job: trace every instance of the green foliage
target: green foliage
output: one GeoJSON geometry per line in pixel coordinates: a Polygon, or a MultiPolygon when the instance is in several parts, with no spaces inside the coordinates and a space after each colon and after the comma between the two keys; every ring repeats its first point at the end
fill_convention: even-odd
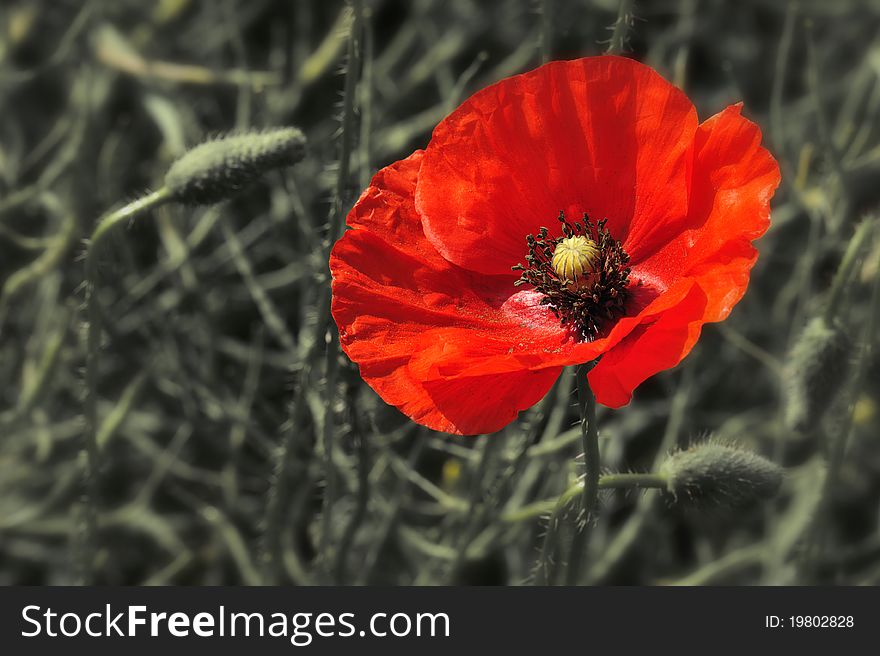
{"type": "Polygon", "coordinates": [[[600,54],[610,45],[646,62],[687,90],[703,119],[740,99],[783,166],[783,180],[747,295],[724,324],[706,327],[698,348],[681,366],[644,384],[629,407],[597,416],[603,468],[653,473],[674,452],[708,430],[786,468],[778,498],[730,517],[688,512],[651,489],[623,492],[601,477],[598,515],[579,569],[590,583],[880,583],[877,506],[880,501],[880,379],[872,324],[880,259],[877,230],[856,251],[843,289],[834,293],[834,319],[854,341],[841,376],[809,390],[828,410],[805,431],[791,431],[785,421],[791,347],[807,325],[824,313],[837,271],[860,221],[878,214],[880,164],[879,5],[875,2],[668,0],[624,4],[635,14],[618,15],[618,2],[421,0],[193,2],[11,0],[0,5],[0,564],[0,584],[72,583],[80,551],[89,549],[96,581],[113,584],[366,583],[413,584],[529,583],[565,557],[582,510],[578,495],[552,506],[584,473],[571,374],[516,423],[492,437],[452,438],[420,429],[380,401],[339,351],[328,309],[327,251],[349,207],[375,170],[426,144],[433,126],[472,91],[550,59],[600,54]],[[82,247],[103,214],[161,186],[186,161],[186,147],[211,135],[297,124],[309,140],[308,153],[295,167],[271,173],[217,207],[165,205],[107,234],[95,262],[100,331],[93,335],[96,403],[94,495],[83,503],[84,375],[86,356],[82,247]],[[531,511],[550,507],[552,525],[531,511]],[[83,538],[94,520],[95,540],[83,538]]]}

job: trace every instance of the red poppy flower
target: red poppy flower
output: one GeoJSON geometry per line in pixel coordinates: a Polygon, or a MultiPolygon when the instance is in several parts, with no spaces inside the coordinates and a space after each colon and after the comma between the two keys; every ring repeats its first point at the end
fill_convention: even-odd
{"type": "Polygon", "coordinates": [[[472,96],[437,126],[427,148],[378,172],[347,217],[350,228],[331,252],[333,311],[344,349],[368,383],[385,400],[422,425],[449,433],[472,434],[497,431],[545,395],[565,366],[601,359],[588,376],[598,401],[613,408],[628,404],[634,388],[653,374],[676,365],[693,347],[704,323],[723,320],[744,294],[757,253],[751,244],[769,225],[769,202],[780,178],[776,162],[761,145],[761,129],[740,115],[741,105],[731,106],[701,124],[688,97],[648,67],[626,58],[603,56],[549,64],[490,86],[472,96]]]}

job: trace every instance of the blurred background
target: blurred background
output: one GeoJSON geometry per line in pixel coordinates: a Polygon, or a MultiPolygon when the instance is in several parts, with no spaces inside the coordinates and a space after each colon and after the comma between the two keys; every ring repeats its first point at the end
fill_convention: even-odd
{"type": "Polygon", "coordinates": [[[426,431],[380,401],[340,352],[326,313],[328,238],[377,169],[426,145],[433,126],[474,90],[549,60],[601,54],[618,25],[624,54],[648,63],[689,93],[702,120],[740,99],[782,166],[783,181],[747,294],[726,323],[707,326],[696,349],[681,365],[642,384],[629,407],[599,413],[602,466],[607,471],[653,472],[671,451],[711,436],[760,453],[787,469],[778,497],[745,509],[691,508],[657,492],[604,492],[584,563],[583,582],[610,584],[874,584],[880,581],[880,450],[876,319],[880,241],[870,227],[880,196],[880,2],[647,0],[527,0],[199,1],[1,0],[0,13],[0,584],[108,583],[113,584],[527,584],[551,580],[562,563],[548,543],[571,540],[578,502],[548,521],[547,511],[583,470],[572,373],[566,372],[547,398],[498,435],[461,438],[426,431]],[[197,209],[168,205],[114,232],[102,254],[96,287],[102,342],[97,367],[99,472],[89,474],[84,462],[84,244],[102,214],[158,187],[170,163],[192,145],[230,129],[298,125],[309,139],[307,158],[221,205],[197,209]],[[845,277],[834,293],[833,329],[848,343],[805,389],[809,423],[793,430],[786,398],[798,370],[790,355],[807,323],[827,310],[830,289],[843,260],[845,277]]]}

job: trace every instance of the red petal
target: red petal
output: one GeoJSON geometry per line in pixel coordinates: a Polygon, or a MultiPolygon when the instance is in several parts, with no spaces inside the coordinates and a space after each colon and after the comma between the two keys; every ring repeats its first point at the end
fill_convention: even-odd
{"type": "Polygon", "coordinates": [[[423,154],[416,154],[379,172],[347,218],[352,229],[333,248],[330,265],[333,276],[333,315],[339,327],[342,348],[360,367],[361,375],[382,398],[415,420],[437,430],[468,434],[497,431],[544,395],[565,365],[590,361],[624,338],[639,322],[650,321],[681,301],[689,289],[682,284],[657,297],[652,292],[643,300],[641,313],[618,321],[608,336],[590,343],[576,341],[540,301],[539,293],[527,290],[516,292],[509,277],[481,275],[455,266],[439,255],[423,234],[412,196],[423,154]]]}
{"type": "Polygon", "coordinates": [[[577,221],[586,210],[594,219],[608,218],[609,228],[635,261],[680,230],[687,214],[692,139],[698,123],[695,110],[685,95],[648,67],[628,59],[607,56],[552,63],[525,74],[506,79],[475,94],[438,125],[427,148],[415,199],[428,237],[443,256],[462,267],[489,274],[508,274],[511,265],[524,260],[526,235],[545,225],[554,230],[560,209],[577,221]]]}
{"type": "Polygon", "coordinates": [[[562,368],[549,363],[539,354],[575,345],[548,310],[515,294],[511,279],[474,274],[454,266],[441,257],[424,237],[412,196],[423,154],[418,153],[379,172],[349,215],[348,222],[353,228],[332,249],[330,265],[333,276],[333,315],[339,327],[342,348],[359,366],[363,377],[385,401],[396,406],[413,419],[432,428],[455,433],[475,433],[496,431],[514,419],[519,411],[532,406],[550,387],[562,368]]]}
{"type": "MultiPolygon", "coordinates": [[[[627,403],[634,387],[652,374],[676,364],[694,346],[703,322],[723,319],[744,292],[755,253],[750,242],[767,228],[769,199],[780,177],[774,161],[761,146],[758,128],[739,116],[738,108],[730,108],[700,126],[689,152],[693,158],[692,197],[683,221],[661,216],[664,227],[639,220],[625,226],[635,253],[633,278],[647,284],[633,289],[638,315],[620,319],[605,338],[588,343],[574,341],[532,290],[513,293],[511,274],[487,275],[455,265],[442,256],[423,229],[430,221],[416,211],[414,193],[422,189],[427,157],[420,152],[379,172],[347,218],[352,228],[334,248],[331,258],[333,277],[333,314],[339,326],[343,350],[360,365],[362,377],[386,400],[417,421],[437,430],[467,434],[497,431],[546,393],[564,365],[586,362],[606,353],[589,378],[599,401],[615,407],[627,403]]],[[[500,259],[493,240],[475,245],[482,257],[500,259]]],[[[487,214],[487,226],[500,226],[497,214],[487,214]]],[[[641,197],[638,191],[630,201],[635,208],[641,197]]],[[[671,204],[681,199],[673,187],[671,204]]]]}
{"type": "Polygon", "coordinates": [[[688,221],[690,227],[644,260],[633,263],[634,276],[645,275],[667,280],[677,276],[695,277],[706,293],[708,301],[705,321],[719,321],[725,318],[744,294],[757,253],[751,242],[761,236],[769,226],[770,200],[780,181],[778,164],[767,150],[761,146],[761,132],[758,126],[741,116],[741,104],[728,108],[704,122],[698,129],[695,140],[691,201],[688,221]]]}
{"type": "Polygon", "coordinates": [[[706,305],[706,296],[699,287],[694,286],[683,302],[672,311],[665,313],[653,323],[642,324],[604,356],[588,375],[590,386],[600,404],[615,408],[625,405],[630,401],[633,389],[653,374],[676,365],[690,352],[699,337],[706,305]]]}
{"type": "Polygon", "coordinates": [[[744,294],[748,284],[750,270],[758,254],[750,242],[762,235],[769,225],[770,200],[780,180],[778,165],[762,145],[760,128],[740,115],[740,105],[729,107],[701,125],[695,138],[695,159],[689,220],[691,227],[651,256],[633,266],[634,276],[664,280],[693,279],[695,286],[685,301],[652,324],[640,326],[606,354],[590,375],[590,382],[599,402],[612,407],[619,407],[629,402],[634,388],[648,377],[678,364],[696,344],[702,324],[723,320],[744,294]]]}

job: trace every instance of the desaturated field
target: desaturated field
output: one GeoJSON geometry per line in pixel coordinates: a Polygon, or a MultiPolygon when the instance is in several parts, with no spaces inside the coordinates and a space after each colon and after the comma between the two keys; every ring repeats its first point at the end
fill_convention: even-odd
{"type": "Polygon", "coordinates": [[[579,545],[578,584],[876,584],[880,579],[880,373],[877,354],[880,299],[880,6],[877,2],[657,0],[618,4],[617,0],[364,0],[360,1],[2,0],[0,21],[0,584],[263,584],[521,585],[568,581],[569,544],[579,545]],[[494,435],[462,436],[430,431],[383,402],[342,352],[330,312],[329,250],[354,202],[379,169],[427,145],[434,127],[473,91],[551,60],[600,55],[610,47],[649,65],[688,94],[702,121],[739,100],[780,165],[782,179],[746,294],[725,322],[706,325],[694,350],[681,364],[639,385],[629,406],[597,409],[602,473],[609,488],[618,474],[658,472],[670,453],[708,439],[759,454],[786,469],[777,495],[747,504],[692,502],[658,490],[602,489],[586,540],[580,494],[570,492],[585,469],[574,370],[566,370],[546,397],[494,435]],[[273,170],[218,204],[193,206],[167,202],[112,227],[86,262],[89,240],[102,217],[161,188],[170,165],[190,148],[223,132],[298,127],[307,141],[301,161],[273,170]]]}

